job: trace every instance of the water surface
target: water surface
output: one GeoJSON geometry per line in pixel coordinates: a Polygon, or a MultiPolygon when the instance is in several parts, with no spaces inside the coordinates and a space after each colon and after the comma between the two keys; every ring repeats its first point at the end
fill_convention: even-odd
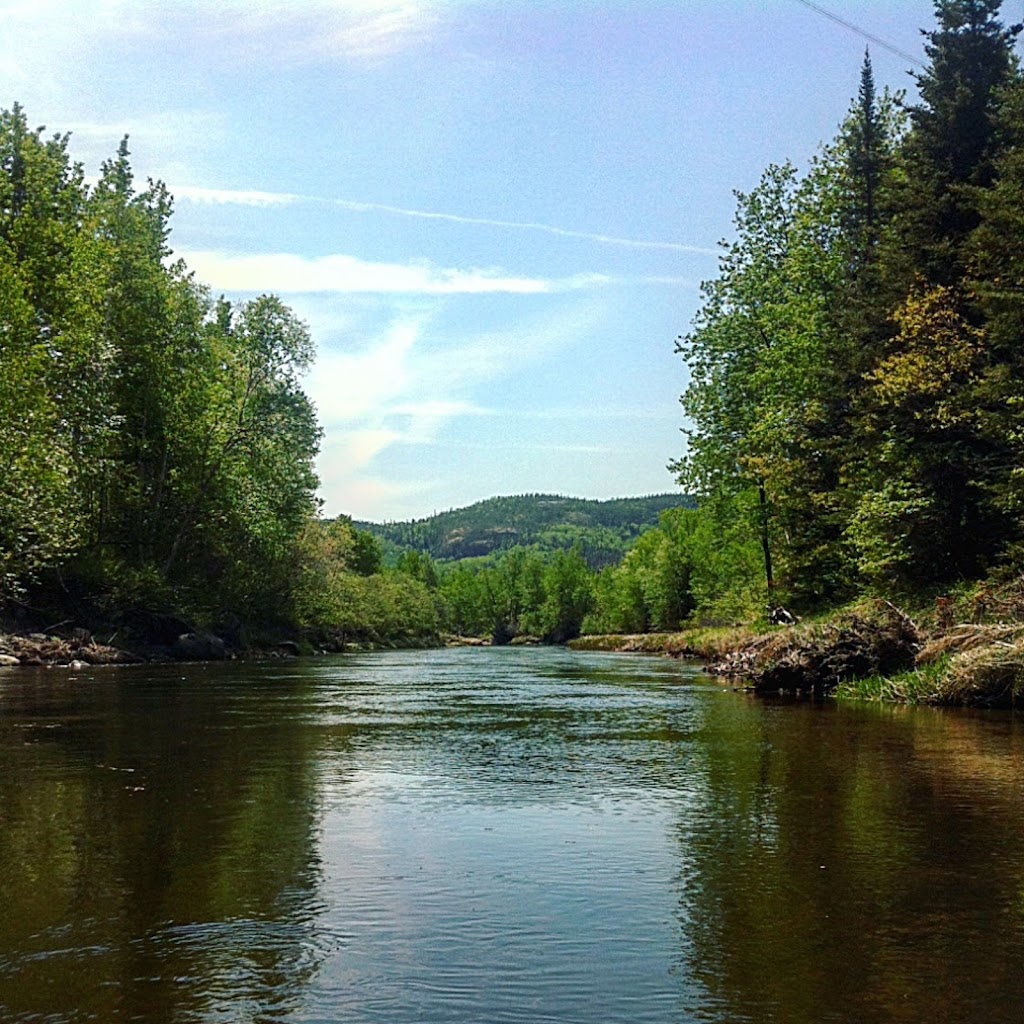
{"type": "Polygon", "coordinates": [[[551,650],[461,649],[258,664],[4,673],[0,678],[0,1020],[7,1022],[381,1022],[588,1022],[1018,1022],[1024,1019],[1020,963],[1024,924],[1024,735],[1010,714],[765,702],[723,689],[674,661],[551,650]]]}

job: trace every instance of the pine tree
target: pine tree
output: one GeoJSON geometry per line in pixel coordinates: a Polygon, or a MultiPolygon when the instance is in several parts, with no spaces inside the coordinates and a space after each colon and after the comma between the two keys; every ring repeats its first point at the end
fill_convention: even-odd
{"type": "Polygon", "coordinates": [[[994,178],[994,116],[1001,91],[1011,82],[1017,67],[1012,45],[1022,26],[1004,27],[998,18],[1002,0],[936,0],[937,28],[927,34],[928,68],[917,77],[921,102],[910,109],[912,127],[905,153],[907,187],[902,198],[900,247],[912,270],[933,285],[954,285],[962,278],[965,270],[964,242],[980,219],[972,186],[988,187],[994,178]]]}
{"type": "Polygon", "coordinates": [[[994,180],[1000,147],[995,118],[1002,97],[1017,72],[1012,45],[1020,27],[1005,28],[998,19],[1000,0],[937,0],[937,28],[927,34],[928,68],[918,76],[921,102],[910,110],[911,126],[901,153],[900,186],[894,190],[894,227],[883,240],[880,267],[883,296],[901,291],[898,301],[889,300],[888,333],[872,351],[859,398],[858,457],[852,471],[858,498],[849,532],[863,570],[878,582],[890,585],[938,584],[984,571],[1005,527],[988,494],[994,467],[1001,459],[1001,442],[986,427],[986,406],[992,406],[988,377],[992,359],[984,316],[964,280],[972,262],[971,239],[982,218],[978,197],[994,180]]]}

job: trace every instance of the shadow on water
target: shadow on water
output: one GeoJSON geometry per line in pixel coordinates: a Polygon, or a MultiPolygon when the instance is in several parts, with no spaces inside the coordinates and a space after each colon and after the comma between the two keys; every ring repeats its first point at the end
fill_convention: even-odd
{"type": "Polygon", "coordinates": [[[251,1020],[250,1008],[275,1015],[286,1011],[321,957],[314,928],[320,872],[316,844],[318,813],[315,766],[309,747],[311,735],[288,716],[274,716],[275,703],[301,701],[306,684],[301,677],[260,679],[257,694],[245,670],[172,667],[107,671],[70,677],[53,671],[5,679],[0,696],[0,888],[0,1019],[62,1021],[251,1020]]]}
{"type": "Polygon", "coordinates": [[[839,1022],[1012,1021],[1024,1020],[1024,999],[1019,986],[1019,951],[1024,932],[1024,798],[1020,772],[1024,757],[1024,729],[1010,716],[874,706],[775,706],[752,699],[707,703],[699,742],[701,783],[698,802],[680,815],[676,831],[680,851],[679,904],[685,970],[701,983],[705,1005],[693,1008],[693,1019],[731,1021],[839,1022]]]}

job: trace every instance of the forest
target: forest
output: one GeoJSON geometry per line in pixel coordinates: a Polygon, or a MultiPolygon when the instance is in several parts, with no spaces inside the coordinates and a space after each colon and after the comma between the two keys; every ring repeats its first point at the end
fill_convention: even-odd
{"type": "Polygon", "coordinates": [[[266,295],[236,306],[215,297],[173,255],[169,242],[172,200],[162,183],[135,184],[126,139],[91,186],[69,154],[69,137],[30,128],[25,111],[17,106],[0,114],[0,449],[5,454],[0,483],[0,609],[15,626],[70,622],[91,628],[110,625],[126,639],[160,641],[197,626],[230,638],[237,647],[261,638],[346,626],[394,636],[437,633],[435,608],[424,586],[412,577],[382,573],[376,545],[344,520],[327,525],[319,521],[313,465],[322,432],[300,381],[315,352],[307,327],[277,298],[266,295]]]}
{"type": "Polygon", "coordinates": [[[1024,355],[1024,80],[1013,48],[1022,27],[1000,21],[1000,0],[937,0],[915,102],[876,87],[867,52],[854,99],[832,138],[805,162],[769,166],[751,192],[737,192],[734,231],[721,247],[718,276],[702,284],[702,308],[675,346],[690,372],[681,399],[686,445],[670,467],[682,489],[678,494],[600,503],[544,495],[498,498],[415,522],[374,524],[320,518],[313,465],[322,433],[301,382],[315,352],[308,328],[271,294],[236,305],[215,296],[175,258],[169,242],[173,200],[161,182],[135,183],[126,139],[92,183],[70,155],[70,137],[32,128],[19,105],[0,114],[0,437],[0,597],[8,623],[102,623],[149,637],[189,625],[247,641],[298,635],[308,641],[431,642],[447,632],[508,641],[520,635],[558,643],[584,632],[629,633],[762,619],[776,608],[809,615],[870,595],[920,604],[1018,580],[1024,557],[1024,355]]]}
{"type": "Polygon", "coordinates": [[[1019,574],[1024,541],[1021,379],[1024,314],[1024,149],[1024,84],[1013,48],[1022,26],[1001,23],[998,0],[938,0],[936,27],[926,33],[927,67],[916,75],[919,102],[876,90],[866,54],[856,98],[832,141],[822,146],[802,173],[791,163],[768,167],[752,192],[737,195],[734,238],[723,247],[719,276],[703,285],[703,304],[692,328],[677,344],[693,375],[681,401],[688,421],[688,448],[674,465],[680,480],[724,530],[742,529],[761,546],[760,579],[768,602],[807,610],[841,602],[863,592],[900,596],[936,593],[987,577],[1019,574]]]}
{"type": "Polygon", "coordinates": [[[656,525],[659,513],[682,505],[693,506],[694,502],[684,494],[672,493],[601,501],[546,494],[535,494],[493,497],[461,509],[454,509],[415,521],[378,524],[358,521],[355,525],[379,538],[387,554],[409,549],[425,552],[435,559],[450,560],[479,557],[520,545],[532,545],[546,551],[568,549],[578,542],[588,564],[594,569],[617,563],[644,529],[656,525]]]}
{"type": "Polygon", "coordinates": [[[637,538],[620,564],[607,566],[594,578],[584,631],[615,632],[674,629],[683,623],[752,622],[781,607],[811,615],[872,595],[922,608],[934,601],[980,606],[1020,578],[1024,551],[1024,422],[1020,341],[1024,324],[1024,83],[1013,47],[1022,27],[1001,22],[999,0],[939,0],[935,27],[926,33],[927,67],[917,75],[918,103],[875,87],[869,54],[865,54],[857,93],[834,138],[820,147],[801,172],[793,162],[767,168],[753,191],[736,194],[735,231],[722,246],[718,276],[702,285],[702,308],[677,346],[691,373],[681,401],[686,419],[687,450],[671,465],[685,491],[698,499],[699,508],[663,513],[660,527],[637,538]]]}

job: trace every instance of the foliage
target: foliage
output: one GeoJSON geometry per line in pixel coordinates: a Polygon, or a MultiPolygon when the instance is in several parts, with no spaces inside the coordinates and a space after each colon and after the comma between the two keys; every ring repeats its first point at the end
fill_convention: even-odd
{"type": "Polygon", "coordinates": [[[586,633],[637,633],[649,630],[674,631],[691,622],[715,623],[744,621],[759,617],[761,552],[758,544],[744,528],[723,530],[738,504],[757,499],[749,492],[731,498],[729,510],[711,502],[697,510],[679,509],[663,512],[659,527],[640,536],[619,566],[606,568],[597,576],[594,584],[595,606],[583,625],[586,633]]]}
{"type": "Polygon", "coordinates": [[[384,573],[380,542],[344,519],[329,525],[316,520],[314,463],[321,432],[301,382],[315,352],[307,327],[277,298],[266,294],[238,306],[211,297],[169,250],[171,198],[159,181],[136,187],[126,139],[91,187],[68,155],[68,136],[43,137],[18,106],[0,114],[0,446],[7,457],[0,479],[0,599],[18,599],[51,614],[132,622],[190,619],[207,626],[233,622],[270,630],[299,627],[315,633],[373,639],[436,635],[440,624],[429,564],[384,573]]]}
{"type": "MultiPolygon", "coordinates": [[[[901,120],[898,97],[876,94],[869,60],[865,59],[857,97],[835,140],[822,148],[803,176],[790,164],[769,167],[753,192],[737,195],[736,236],[724,246],[718,276],[703,286],[703,306],[678,348],[690,364],[691,380],[682,400],[690,422],[687,452],[673,466],[720,534],[761,546],[760,604],[810,609],[868,591],[945,587],[1019,562],[1024,545],[1021,405],[1024,251],[1021,247],[1024,123],[1024,85],[1012,48],[1020,27],[999,22],[999,0],[937,0],[937,28],[926,34],[929,65],[919,77],[921,101],[901,120]]],[[[695,574],[690,586],[698,607],[708,604],[695,574]]]]}
{"type": "Polygon", "coordinates": [[[562,643],[578,635],[592,602],[592,574],[578,548],[546,554],[537,549],[519,546],[479,560],[463,560],[441,570],[439,589],[448,628],[459,635],[489,636],[495,644],[504,644],[521,635],[531,635],[550,643],[562,643]]]}

